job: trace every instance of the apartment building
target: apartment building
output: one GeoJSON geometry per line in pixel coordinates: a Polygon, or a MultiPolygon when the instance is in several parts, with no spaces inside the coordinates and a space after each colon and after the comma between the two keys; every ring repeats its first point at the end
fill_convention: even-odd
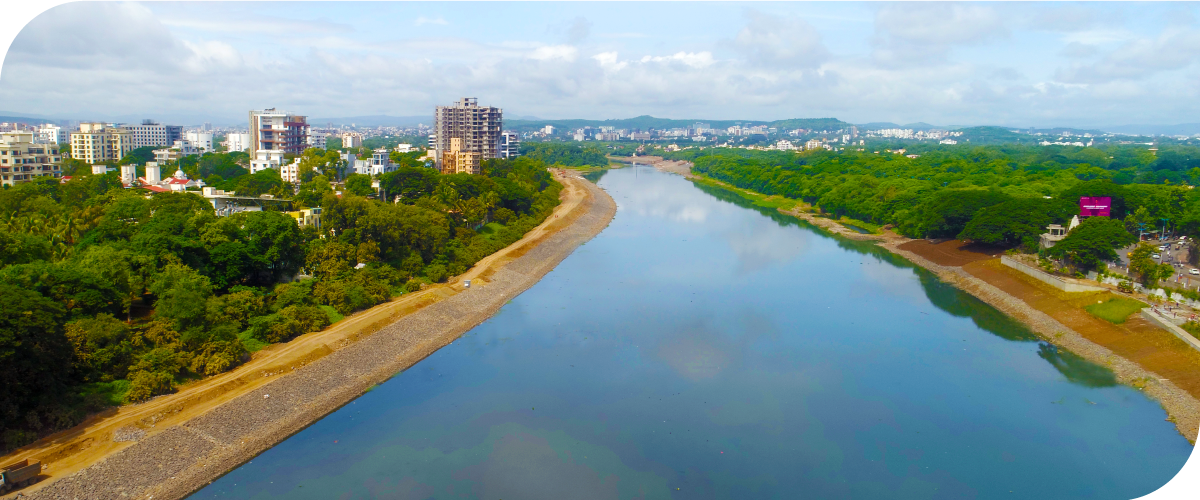
{"type": "Polygon", "coordinates": [[[62,145],[69,144],[70,138],[70,132],[66,129],[57,125],[49,124],[44,124],[37,129],[37,134],[35,138],[36,143],[62,145]]]}
{"type": "Polygon", "coordinates": [[[433,140],[435,148],[435,161],[440,165],[453,152],[456,171],[464,170],[459,163],[461,153],[476,153],[480,161],[499,157],[499,148],[502,129],[502,112],[500,108],[479,106],[476,98],[462,98],[452,106],[438,106],[435,111],[435,123],[433,140]],[[452,151],[451,146],[454,139],[459,139],[459,149],[452,151]]]}
{"type": "Polygon", "coordinates": [[[222,143],[228,152],[245,151],[249,148],[250,142],[250,134],[246,133],[231,132],[225,135],[225,141],[222,143]]]}
{"type": "Polygon", "coordinates": [[[14,131],[0,134],[0,184],[9,186],[20,183],[28,182],[38,177],[53,177],[58,178],[62,176],[61,165],[61,157],[57,144],[35,143],[35,134],[31,132],[14,131]]]}
{"type": "Polygon", "coordinates": [[[459,138],[451,138],[448,150],[443,153],[440,168],[441,173],[446,174],[466,173],[468,174],[477,175],[481,173],[481,166],[482,154],[474,151],[467,151],[461,150],[465,141],[459,138]]]}
{"type": "Polygon", "coordinates": [[[505,159],[510,159],[519,156],[520,142],[520,137],[518,133],[513,131],[505,131],[501,133],[498,149],[499,157],[505,159]]]}
{"type": "Polygon", "coordinates": [[[155,162],[164,163],[171,161],[176,161],[183,157],[188,156],[197,155],[201,153],[201,149],[197,147],[188,140],[176,140],[172,147],[153,150],[155,157],[155,162]]]}
{"type": "Polygon", "coordinates": [[[172,145],[176,141],[183,139],[183,127],[179,126],[163,125],[148,119],[143,121],[140,125],[124,125],[121,127],[130,132],[130,138],[133,148],[163,146],[167,146],[172,145]]]}
{"type": "Polygon", "coordinates": [[[300,155],[307,146],[307,116],[296,115],[283,111],[279,111],[274,108],[269,108],[264,110],[253,110],[249,112],[250,153],[253,158],[260,151],[280,151],[286,154],[300,155]]]}
{"type": "MultiPolygon", "coordinates": [[[[203,152],[208,152],[213,150],[213,135],[211,132],[199,131],[186,131],[184,139],[187,141],[193,146],[203,152]]],[[[171,144],[175,144],[173,141],[171,144]]]]}
{"type": "Polygon", "coordinates": [[[79,131],[70,133],[71,157],[78,159],[90,164],[95,164],[110,160],[117,161],[134,149],[131,132],[123,128],[110,126],[103,123],[81,123],[79,131]]]}
{"type": "Polygon", "coordinates": [[[363,138],[361,134],[353,132],[341,134],[342,144],[342,148],[353,148],[362,147],[363,143],[363,138]]]}

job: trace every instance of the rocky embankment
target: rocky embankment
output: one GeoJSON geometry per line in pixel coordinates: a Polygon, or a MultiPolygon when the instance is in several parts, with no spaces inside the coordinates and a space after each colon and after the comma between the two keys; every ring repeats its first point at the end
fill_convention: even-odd
{"type": "Polygon", "coordinates": [[[474,280],[471,288],[414,312],[362,340],[349,345],[310,364],[294,367],[270,382],[185,423],[150,436],[78,472],[26,494],[26,498],[51,499],[183,498],[357,397],[372,386],[415,364],[494,314],[504,304],[530,287],[578,247],[607,227],[617,208],[611,197],[592,183],[577,181],[589,192],[584,202],[562,220],[563,227],[489,275],[474,280]]]}

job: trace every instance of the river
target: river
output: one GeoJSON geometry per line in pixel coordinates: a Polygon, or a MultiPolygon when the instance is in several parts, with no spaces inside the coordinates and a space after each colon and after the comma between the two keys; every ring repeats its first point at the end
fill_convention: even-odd
{"type": "Polygon", "coordinates": [[[500,312],[448,346],[197,492],[192,498],[482,498],[486,499],[729,498],[1080,498],[1127,499],[1152,492],[1180,471],[1192,449],[1157,404],[1133,388],[1116,384],[1112,372],[1038,340],[1027,328],[912,264],[870,244],[832,237],[802,222],[645,166],[606,171],[595,177],[620,206],[612,224],[500,312]]]}

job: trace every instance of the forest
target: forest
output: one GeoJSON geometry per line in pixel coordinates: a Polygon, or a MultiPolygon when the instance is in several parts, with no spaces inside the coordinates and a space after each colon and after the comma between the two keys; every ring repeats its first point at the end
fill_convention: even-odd
{"type": "MultiPolygon", "coordinates": [[[[841,151],[786,152],[723,148],[694,149],[662,154],[667,158],[693,161],[695,173],[761,193],[799,199],[836,218],[845,217],[891,227],[912,238],[955,238],[1035,251],[1038,237],[1049,223],[1066,223],[1077,213],[1079,196],[1110,196],[1113,202],[1112,218],[1120,222],[1125,233],[1132,235],[1159,230],[1200,237],[1200,194],[1189,186],[1200,181],[1200,148],[1188,146],[1164,146],[1156,152],[1143,145],[1118,145],[1095,148],[1080,147],[1007,145],[989,146],[909,144],[907,151],[897,152],[849,148],[841,151]]],[[[1075,264],[1082,268],[1094,266],[1096,260],[1082,257],[1075,264]]],[[[1112,234],[1105,241],[1112,245],[1126,238],[1112,234]]]]}
{"type": "Polygon", "coordinates": [[[250,211],[217,218],[210,202],[195,193],[153,193],[123,186],[115,172],[91,176],[90,169],[74,168],[69,182],[48,178],[0,190],[0,340],[0,435],[4,450],[22,446],[47,433],[77,424],[90,412],[171,392],[182,383],[230,370],[249,359],[249,353],[321,328],[347,315],[461,273],[483,257],[515,241],[546,218],[557,204],[561,188],[538,159],[487,160],[482,175],[439,175],[435,170],[407,164],[379,178],[381,193],[347,175],[345,191],[338,195],[336,182],[342,175],[336,152],[314,149],[304,152],[304,182],[297,188],[285,184],[274,169],[248,175],[240,153],[193,156],[174,166],[243,195],[278,194],[298,207],[321,207],[321,225],[300,227],[292,216],[277,211],[250,211]]]}

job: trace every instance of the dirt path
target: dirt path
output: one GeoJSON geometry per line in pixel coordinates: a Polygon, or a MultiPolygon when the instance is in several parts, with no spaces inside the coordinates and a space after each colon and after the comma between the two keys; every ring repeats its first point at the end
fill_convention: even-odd
{"type": "MultiPolygon", "coordinates": [[[[238,398],[260,389],[287,374],[355,344],[415,313],[454,297],[464,291],[462,280],[473,280],[472,290],[487,286],[506,265],[529,253],[586,214],[595,203],[596,193],[608,197],[597,188],[573,173],[555,171],[554,175],[564,186],[560,204],[548,218],[518,241],[483,259],[465,273],[446,284],[433,286],[347,317],[325,330],[304,335],[284,344],[276,344],[255,354],[251,361],[232,371],[184,386],[177,393],[159,397],[145,403],[125,406],[90,418],[78,426],[48,437],[0,458],[6,463],[35,457],[43,462],[43,480],[36,485],[19,491],[27,495],[52,485],[55,480],[75,474],[140,442],[154,439],[158,435],[185,425],[238,398]],[[127,436],[135,438],[127,441],[114,441],[127,436]]],[[[426,343],[419,350],[420,356],[413,359],[414,363],[440,346],[426,343]]]]}

